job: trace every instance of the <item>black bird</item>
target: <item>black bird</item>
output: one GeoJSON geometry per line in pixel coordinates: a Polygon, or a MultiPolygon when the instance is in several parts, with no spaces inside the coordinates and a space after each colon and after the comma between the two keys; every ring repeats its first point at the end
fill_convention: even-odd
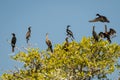
{"type": "Polygon", "coordinates": [[[28,27],[28,32],[26,34],[26,41],[28,44],[29,39],[31,35],[31,27],[28,27]]]}
{"type": "Polygon", "coordinates": [[[46,33],[46,43],[48,47],[48,50],[49,48],[52,53],[53,53],[52,44],[50,40],[48,38],[48,33],[46,33]]]}
{"type": "Polygon", "coordinates": [[[15,45],[16,43],[16,39],[17,41],[15,34],[13,32],[12,35],[13,36],[11,40],[12,52],[14,52],[15,45]]]}
{"type": "Polygon", "coordinates": [[[66,44],[67,47],[69,44],[68,37],[65,38],[66,44]]]}
{"type": "Polygon", "coordinates": [[[65,43],[63,47],[64,50],[67,51],[68,51],[69,41],[68,42],[68,37],[65,38],[65,43]]]}
{"type": "Polygon", "coordinates": [[[90,22],[105,22],[109,23],[110,21],[107,19],[108,18],[99,14],[96,14],[97,17],[98,15],[98,17],[94,19],[89,21],[90,22]]]}
{"type": "Polygon", "coordinates": [[[70,25],[68,25],[66,30],[68,38],[69,37],[71,37],[72,41],[74,38],[72,31],[69,29],[70,25]]]}
{"type": "Polygon", "coordinates": [[[110,36],[108,32],[107,33],[101,32],[100,31],[99,36],[102,38],[107,38],[107,39],[109,42],[110,44],[111,42],[110,36]]]}
{"type": "Polygon", "coordinates": [[[107,30],[107,26],[105,24],[105,32],[100,32],[99,35],[101,38],[107,38],[107,39],[111,44],[111,36],[112,36],[117,33],[116,32],[114,29],[110,28],[108,32],[107,30]]]}
{"type": "Polygon", "coordinates": [[[92,34],[94,39],[96,40],[94,41],[98,41],[99,39],[99,38],[96,32],[95,31],[95,26],[93,26],[92,34]]]}
{"type": "Polygon", "coordinates": [[[111,35],[117,34],[116,33],[116,31],[114,29],[110,28],[109,33],[111,35]]]}
{"type": "Polygon", "coordinates": [[[110,35],[108,31],[107,30],[107,26],[105,24],[105,32],[100,32],[99,35],[101,38],[108,38],[106,39],[110,42],[108,43],[111,43],[110,35]]]}
{"type": "Polygon", "coordinates": [[[101,38],[105,38],[105,33],[104,32],[100,32],[99,35],[101,38]]]}

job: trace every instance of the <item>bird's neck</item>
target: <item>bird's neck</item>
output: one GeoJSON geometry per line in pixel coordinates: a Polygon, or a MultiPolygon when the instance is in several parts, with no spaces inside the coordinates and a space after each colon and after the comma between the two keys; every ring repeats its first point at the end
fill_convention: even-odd
{"type": "Polygon", "coordinates": [[[46,40],[50,40],[48,38],[48,35],[46,35],[46,40]]]}
{"type": "Polygon", "coordinates": [[[69,31],[69,28],[65,29],[68,31],[69,31]]]}
{"type": "Polygon", "coordinates": [[[29,29],[29,32],[31,32],[31,29],[29,29]]]}
{"type": "Polygon", "coordinates": [[[93,26],[93,31],[95,31],[95,28],[93,26]]]}
{"type": "Polygon", "coordinates": [[[105,33],[107,33],[107,26],[105,24],[105,33]]]}

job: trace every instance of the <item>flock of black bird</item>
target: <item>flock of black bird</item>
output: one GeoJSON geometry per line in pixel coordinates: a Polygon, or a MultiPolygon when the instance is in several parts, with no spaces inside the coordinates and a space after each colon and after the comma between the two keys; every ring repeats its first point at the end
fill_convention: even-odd
{"type": "MultiPolygon", "coordinates": [[[[93,26],[92,34],[94,39],[96,40],[94,41],[99,41],[99,38],[107,38],[107,39],[111,44],[111,36],[112,36],[117,33],[116,32],[114,29],[110,28],[108,32],[107,30],[107,26],[105,24],[105,32],[100,32],[98,35],[95,31],[95,26],[93,26]]],[[[67,35],[66,33],[67,36],[65,40],[66,42],[64,46],[65,47],[69,45],[68,42],[69,44],[68,39],[68,38],[72,38],[70,39],[73,40],[75,39],[73,35],[73,32],[69,29],[70,25],[68,25],[66,31],[67,35]]],[[[102,23],[106,22],[109,23],[110,22],[106,17],[99,14],[96,14],[97,17],[98,15],[98,17],[94,19],[89,21],[90,22],[104,22],[102,23]]],[[[12,37],[13,36],[11,40],[12,52],[14,52],[15,45],[17,40],[15,34],[16,33],[12,33],[12,37]]],[[[48,33],[46,33],[46,43],[48,47],[48,50],[49,48],[52,53],[53,53],[52,44],[48,37],[48,33]]],[[[28,27],[28,32],[26,34],[26,42],[27,44],[29,40],[31,35],[31,27],[28,27]]]]}
{"type": "MultiPolygon", "coordinates": [[[[110,42],[108,43],[111,43],[111,36],[116,36],[113,34],[116,34],[116,31],[114,29],[110,28],[108,32],[107,29],[107,25],[105,25],[105,32],[100,32],[98,35],[95,31],[95,26],[93,26],[92,34],[94,39],[96,40],[94,41],[99,41],[100,36],[102,38],[108,38],[106,39],[110,42]]],[[[111,22],[107,19],[108,18],[99,14],[96,14],[97,17],[98,15],[98,17],[94,19],[89,21],[90,22],[104,22],[102,23],[106,22],[108,23],[111,22]]]]}

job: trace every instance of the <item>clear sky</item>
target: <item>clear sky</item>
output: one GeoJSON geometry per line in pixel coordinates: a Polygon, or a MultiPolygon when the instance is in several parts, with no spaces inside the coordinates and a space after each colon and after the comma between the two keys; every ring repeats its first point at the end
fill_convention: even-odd
{"type": "MultiPolygon", "coordinates": [[[[91,32],[92,30],[92,26],[96,25],[96,32],[99,32],[104,30],[104,26],[105,24],[110,28],[114,28],[117,32],[117,37],[113,38],[112,41],[117,43],[120,44],[119,39],[120,41],[120,19],[119,21],[120,15],[120,0],[0,0],[0,75],[5,71],[10,69],[14,69],[14,65],[19,66],[21,65],[17,62],[12,60],[8,54],[11,54],[11,46],[7,41],[7,40],[11,40],[12,36],[11,33],[15,32],[17,39],[17,41],[16,46],[23,50],[22,46],[27,46],[26,42],[25,37],[26,32],[29,25],[32,27],[32,34],[30,40],[31,45],[32,43],[32,47],[37,47],[41,49],[39,50],[44,50],[48,47],[45,43],[45,35],[48,31],[49,37],[53,44],[54,45],[58,43],[62,43],[64,41],[66,34],[66,27],[67,25],[71,25],[70,29],[71,29],[74,34],[76,41],[80,41],[83,36],[92,36],[91,32]],[[89,23],[88,21],[95,18],[96,13],[98,13],[102,15],[105,15],[110,21],[110,23],[100,23],[101,22],[93,23],[89,23]]],[[[114,75],[113,73],[111,79],[116,79],[116,77],[117,71],[115,71],[114,75]]],[[[15,49],[15,54],[16,54],[20,51],[16,49],[15,49]]]]}

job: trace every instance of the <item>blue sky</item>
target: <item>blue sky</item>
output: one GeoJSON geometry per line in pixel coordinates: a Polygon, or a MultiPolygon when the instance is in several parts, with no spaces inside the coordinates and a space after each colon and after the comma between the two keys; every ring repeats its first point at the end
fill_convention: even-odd
{"type": "MultiPolygon", "coordinates": [[[[32,27],[32,34],[30,39],[30,43],[34,46],[32,47],[37,47],[41,50],[44,50],[48,47],[45,43],[45,35],[48,31],[49,37],[53,44],[54,45],[58,43],[62,43],[64,41],[66,34],[66,27],[67,25],[71,25],[70,29],[73,31],[76,41],[80,41],[83,36],[91,36],[92,34],[91,35],[92,26],[96,25],[96,32],[99,32],[104,30],[104,26],[105,24],[110,28],[114,28],[117,32],[117,37],[113,38],[112,41],[117,43],[120,44],[119,39],[120,41],[120,32],[119,28],[120,22],[120,9],[119,5],[120,1],[118,0],[108,0],[110,1],[104,0],[0,0],[0,38],[0,71],[0,75],[5,71],[9,69],[15,69],[13,68],[16,64],[16,66],[21,66],[18,62],[11,60],[9,55],[7,54],[11,54],[11,47],[7,40],[11,40],[12,35],[10,34],[14,32],[16,34],[17,40],[16,46],[22,49],[23,46],[27,46],[26,42],[25,37],[26,32],[29,25],[32,27]],[[101,22],[93,23],[89,23],[88,21],[95,18],[96,13],[98,13],[102,15],[105,15],[110,21],[110,23],[100,23],[101,22]]],[[[114,76],[109,78],[115,79],[117,72],[117,71],[112,75],[114,76]]],[[[15,50],[15,54],[16,54],[20,51],[19,50],[15,50]]]]}

